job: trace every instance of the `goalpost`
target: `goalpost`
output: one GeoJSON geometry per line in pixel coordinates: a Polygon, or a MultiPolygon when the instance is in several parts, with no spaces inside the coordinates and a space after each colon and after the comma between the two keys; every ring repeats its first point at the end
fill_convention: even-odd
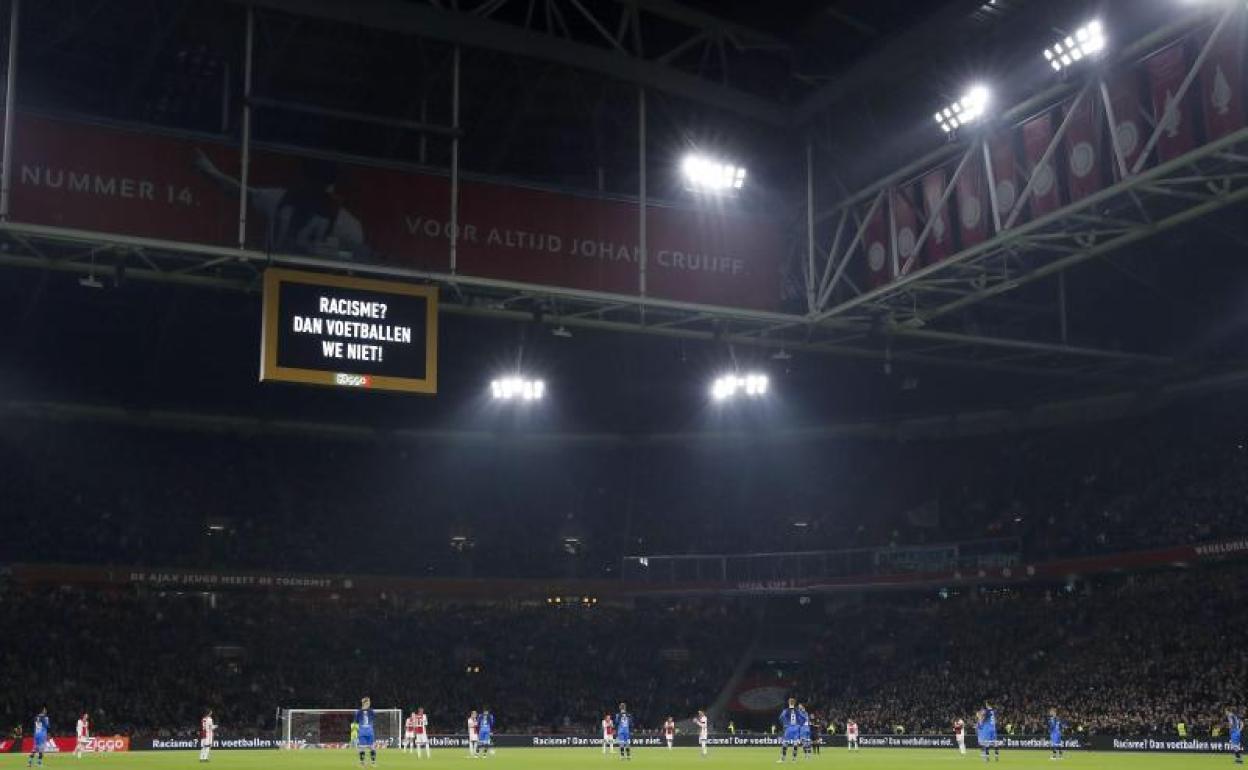
{"type": "MultiPolygon", "coordinates": [[[[278,730],[280,745],[285,749],[320,748],[347,748],[350,744],[350,726],[357,709],[328,709],[292,708],[278,710],[278,730]]],[[[402,736],[402,709],[375,709],[376,720],[374,725],[375,745],[379,748],[399,748],[402,736]]]]}

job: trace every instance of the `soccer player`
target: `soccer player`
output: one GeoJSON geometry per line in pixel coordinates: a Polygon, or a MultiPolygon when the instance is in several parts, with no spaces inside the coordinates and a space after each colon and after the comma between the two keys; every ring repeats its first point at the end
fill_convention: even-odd
{"type": "Polygon", "coordinates": [[[38,766],[43,765],[45,751],[49,735],[49,720],[45,706],[34,719],[34,729],[32,750],[28,758],[28,767],[33,765],[37,758],[38,766]]]}
{"type": "Polygon", "coordinates": [[[213,717],[213,711],[209,708],[201,719],[200,732],[200,743],[199,762],[208,762],[210,757],[210,752],[215,734],[216,724],[213,717]]]}
{"type": "Polygon", "coordinates": [[[672,716],[669,715],[663,725],[663,731],[668,750],[672,750],[673,746],[675,731],[675,723],[672,716]]]}
{"type": "Polygon", "coordinates": [[[781,755],[777,763],[784,763],[788,748],[792,747],[793,755],[791,761],[797,762],[797,755],[798,741],[800,737],[800,729],[806,718],[804,711],[798,709],[795,698],[789,698],[787,707],[780,712],[779,722],[783,732],[781,743],[781,755]]]}
{"type": "Polygon", "coordinates": [[[371,700],[368,696],[361,698],[361,706],[356,711],[354,721],[358,726],[358,738],[357,742],[359,761],[359,767],[365,767],[365,752],[368,751],[372,767],[377,765],[377,755],[375,743],[375,712],[371,705],[371,700]]]}
{"type": "Polygon", "coordinates": [[[697,716],[694,721],[699,730],[699,742],[701,750],[701,755],[704,757],[708,755],[709,728],[709,723],[706,715],[703,710],[699,710],[697,716]]]}
{"type": "Polygon", "coordinates": [[[76,725],[76,740],[75,755],[79,760],[84,753],[86,744],[90,741],[90,720],[88,712],[85,712],[80,715],[76,725]]]}
{"type": "Polygon", "coordinates": [[[799,727],[799,738],[801,742],[804,757],[808,760],[812,758],[812,739],[809,713],[803,704],[799,704],[798,708],[805,717],[805,722],[799,727]]]}
{"type": "Polygon", "coordinates": [[[428,718],[424,711],[423,707],[417,709],[415,716],[415,723],[414,727],[415,735],[415,750],[418,759],[419,757],[421,748],[424,748],[426,758],[431,758],[431,750],[428,735],[428,718]]]}
{"type": "Polygon", "coordinates": [[[359,745],[359,723],[353,718],[349,726],[349,746],[354,749],[359,745]]]}
{"type": "Polygon", "coordinates": [[[480,755],[484,757],[486,754],[493,755],[494,751],[491,743],[492,732],[494,724],[494,718],[488,708],[483,708],[482,712],[479,719],[478,732],[479,732],[478,741],[480,755]]]}
{"type": "Polygon", "coordinates": [[[615,733],[621,759],[631,761],[631,739],[632,717],[628,711],[625,703],[621,702],[619,706],[619,710],[614,719],[615,733]]]}
{"type": "Polygon", "coordinates": [[[611,713],[605,713],[601,724],[603,733],[602,744],[603,754],[606,755],[612,746],[614,733],[614,725],[611,713]]]}
{"type": "Polygon", "coordinates": [[[996,761],[1000,761],[1000,744],[998,740],[996,710],[990,703],[986,701],[984,711],[984,719],[987,729],[988,741],[994,752],[996,761]]]}
{"type": "Polygon", "coordinates": [[[467,725],[469,745],[469,755],[475,758],[478,754],[479,731],[479,719],[476,711],[472,710],[467,719],[467,725]]]}
{"type": "Polygon", "coordinates": [[[401,747],[405,753],[411,753],[415,743],[416,712],[412,712],[406,719],[404,727],[404,735],[401,747]]]}
{"type": "Polygon", "coordinates": [[[819,755],[821,751],[821,746],[823,742],[824,723],[823,718],[820,714],[816,713],[811,715],[811,729],[813,749],[815,755],[819,755]]]}
{"type": "Polygon", "coordinates": [[[1234,764],[1243,764],[1242,747],[1242,736],[1243,720],[1239,715],[1228,709],[1227,714],[1229,733],[1229,743],[1231,748],[1234,753],[1234,764]]]}
{"type": "Polygon", "coordinates": [[[965,755],[966,751],[965,746],[965,723],[963,719],[959,717],[954,720],[953,725],[955,740],[960,753],[965,755]]]}
{"type": "Polygon", "coordinates": [[[1048,721],[1051,749],[1051,760],[1063,759],[1062,736],[1063,723],[1059,718],[1055,708],[1051,708],[1049,712],[1048,721]]]}
{"type": "Polygon", "coordinates": [[[851,751],[856,751],[860,749],[859,738],[859,729],[856,721],[851,718],[847,722],[846,726],[847,744],[847,749],[851,751]]]}

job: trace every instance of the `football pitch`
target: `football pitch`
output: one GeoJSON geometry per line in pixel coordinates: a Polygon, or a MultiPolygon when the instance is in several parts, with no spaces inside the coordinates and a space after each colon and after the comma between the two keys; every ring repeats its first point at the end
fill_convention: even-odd
{"type": "MultiPolygon", "coordinates": [[[[704,759],[692,748],[636,750],[632,761],[624,762],[616,756],[604,757],[599,750],[514,748],[499,751],[494,758],[472,759],[459,749],[436,750],[430,760],[389,750],[381,753],[377,766],[382,770],[398,768],[462,769],[479,765],[517,770],[533,770],[616,767],[625,765],[650,770],[737,770],[774,766],[779,753],[771,749],[735,748],[716,751],[704,759]]],[[[354,755],[344,750],[295,752],[227,750],[215,751],[209,764],[198,763],[196,750],[163,752],[137,752],[89,756],[77,761],[72,755],[50,755],[44,765],[48,768],[122,768],[140,770],[181,770],[198,767],[214,770],[348,770],[359,767],[354,755]]],[[[1064,768],[1123,770],[1179,770],[1183,768],[1235,767],[1229,754],[1153,754],[1069,752],[1062,762],[1051,761],[1043,751],[1004,751],[1000,762],[987,763],[994,767],[1017,769],[1064,768]]],[[[876,749],[851,754],[845,750],[827,751],[809,761],[785,762],[787,767],[861,768],[865,770],[920,770],[924,768],[979,768],[985,765],[980,756],[969,752],[964,756],[946,750],[876,749]]],[[[0,769],[26,767],[26,758],[22,754],[0,755],[0,769]]]]}

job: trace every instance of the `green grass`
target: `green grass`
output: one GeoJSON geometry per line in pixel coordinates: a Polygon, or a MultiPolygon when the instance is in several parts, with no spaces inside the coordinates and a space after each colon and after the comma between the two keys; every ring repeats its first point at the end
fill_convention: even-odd
{"type": "MultiPolygon", "coordinates": [[[[722,748],[703,760],[694,749],[636,748],[632,762],[624,763],[614,756],[605,759],[599,749],[515,749],[501,749],[495,757],[471,761],[460,748],[435,750],[429,760],[391,750],[381,752],[378,766],[383,770],[398,768],[458,769],[480,766],[511,770],[610,768],[624,765],[641,770],[728,770],[774,767],[778,752],[770,749],[722,748]]],[[[88,756],[76,761],[72,755],[49,755],[45,768],[165,770],[181,770],[204,767],[214,770],[350,770],[358,766],[353,755],[345,750],[290,752],[234,750],[218,750],[208,765],[199,765],[196,751],[141,752],[88,756]]],[[[1233,767],[1230,755],[1190,754],[1150,754],[1070,752],[1061,763],[1050,761],[1046,751],[1003,751],[1001,763],[991,762],[992,768],[1106,770],[1177,770],[1189,768],[1233,767]]],[[[876,770],[904,770],[956,768],[971,770],[985,766],[980,757],[969,752],[964,758],[952,750],[866,749],[852,755],[844,750],[827,750],[810,762],[786,763],[786,767],[876,770]]],[[[0,769],[25,767],[24,755],[0,755],[0,769]]]]}

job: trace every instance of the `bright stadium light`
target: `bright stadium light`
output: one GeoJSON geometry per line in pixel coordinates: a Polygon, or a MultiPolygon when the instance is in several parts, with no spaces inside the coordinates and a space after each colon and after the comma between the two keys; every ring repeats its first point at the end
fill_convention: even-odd
{"type": "Polygon", "coordinates": [[[1086,58],[1093,58],[1105,49],[1106,42],[1102,23],[1098,20],[1093,20],[1078,28],[1073,34],[1064,37],[1043,51],[1044,58],[1055,72],[1059,72],[1086,58]]]}
{"type": "Polygon", "coordinates": [[[697,154],[689,154],[682,160],[681,169],[688,186],[694,190],[713,193],[725,193],[742,189],[746,178],[746,169],[740,166],[697,154]]]}
{"type": "Polygon", "coordinates": [[[544,398],[546,387],[544,381],[539,379],[528,379],[517,376],[512,376],[493,380],[490,385],[492,399],[499,401],[539,401],[544,398]]]}
{"type": "Polygon", "coordinates": [[[961,98],[934,114],[935,120],[945,133],[950,133],[962,126],[976,122],[985,114],[990,98],[990,91],[984,85],[974,85],[961,98]]]}
{"type": "Polygon", "coordinates": [[[766,395],[769,389],[769,379],[765,374],[757,373],[748,373],[743,375],[735,374],[729,374],[718,377],[713,381],[710,392],[713,400],[717,402],[722,402],[742,395],[749,398],[760,398],[766,395]]]}

